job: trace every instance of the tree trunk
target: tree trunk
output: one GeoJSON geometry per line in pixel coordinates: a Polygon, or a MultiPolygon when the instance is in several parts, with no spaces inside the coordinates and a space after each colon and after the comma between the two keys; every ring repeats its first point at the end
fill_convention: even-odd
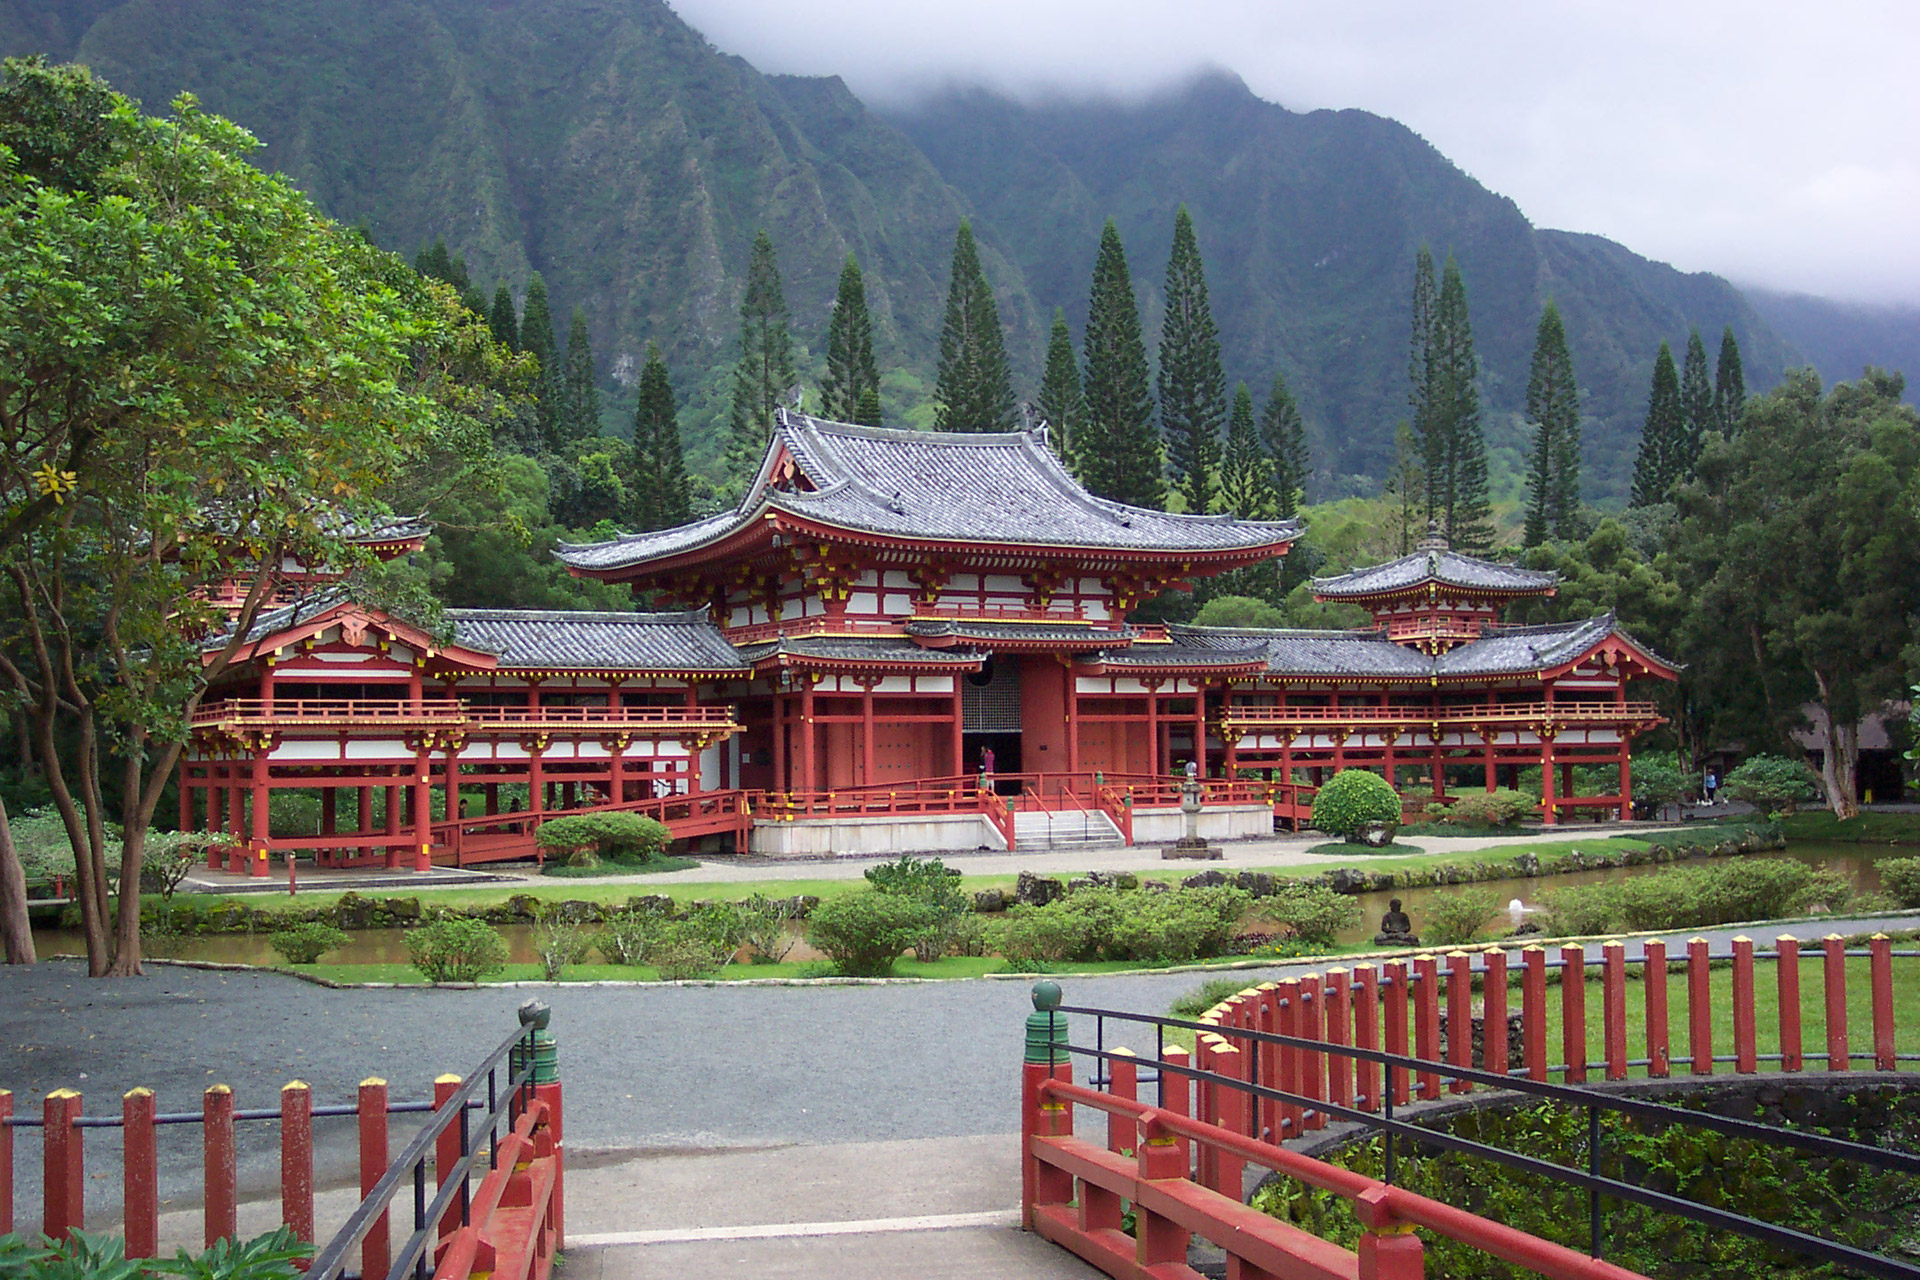
{"type": "Polygon", "coordinates": [[[4,802],[0,800],[0,945],[4,946],[5,962],[10,965],[34,964],[37,958],[28,911],[24,871],[11,836],[9,819],[4,802]]]}
{"type": "Polygon", "coordinates": [[[1828,748],[1823,757],[1823,776],[1827,789],[1828,806],[1838,819],[1845,820],[1857,816],[1857,777],[1859,753],[1857,723],[1837,724],[1829,720],[1828,748]]]}

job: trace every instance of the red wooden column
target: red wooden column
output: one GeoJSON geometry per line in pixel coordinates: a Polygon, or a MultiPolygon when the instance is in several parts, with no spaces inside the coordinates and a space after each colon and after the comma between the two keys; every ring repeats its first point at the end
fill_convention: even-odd
{"type": "MultiPolygon", "coordinates": [[[[603,744],[609,752],[609,803],[618,804],[626,803],[625,791],[626,783],[624,754],[629,741],[622,735],[614,735],[604,740],[603,744]]],[[[696,759],[694,773],[698,772],[696,759]]]]}
{"type": "Polygon", "coordinates": [[[1891,939],[1885,933],[1875,933],[1870,940],[1870,990],[1875,1070],[1890,1071],[1896,1068],[1895,1058],[1891,939]]]}
{"type": "Polygon", "coordinates": [[[130,1259],[154,1257],[158,1252],[157,1229],[158,1208],[157,1149],[155,1138],[156,1100],[152,1090],[136,1088],[123,1095],[123,1189],[125,1256],[130,1259]]]}
{"type": "Polygon", "coordinates": [[[1543,726],[1540,734],[1543,799],[1543,823],[1547,825],[1556,824],[1553,739],[1550,731],[1543,726]]]}
{"type": "Polygon", "coordinates": [[[1066,670],[1064,675],[1067,746],[1067,772],[1075,774],[1081,773],[1080,752],[1080,722],[1078,710],[1078,678],[1073,669],[1071,659],[1065,659],[1066,670]]]}
{"type": "Polygon", "coordinates": [[[1741,934],[1732,940],[1733,969],[1732,975],[1733,1031],[1736,1073],[1749,1074],[1757,1071],[1757,1023],[1755,1006],[1754,942],[1741,934]]]}
{"type": "Polygon", "coordinates": [[[82,1112],[83,1101],[80,1094],[70,1089],[58,1089],[46,1095],[43,1106],[42,1148],[43,1152],[43,1234],[56,1241],[84,1228],[84,1192],[85,1186],[83,1132],[76,1123],[82,1112]]]}
{"type": "Polygon", "coordinates": [[[294,1080],[283,1086],[281,1094],[281,1191],[283,1224],[291,1228],[298,1240],[313,1242],[315,1236],[311,1090],[304,1081],[294,1080]]]}
{"type": "Polygon", "coordinates": [[[1629,821],[1632,817],[1632,783],[1630,753],[1629,745],[1626,738],[1626,729],[1621,729],[1622,741],[1619,756],[1619,816],[1621,821],[1629,821]]]}
{"type": "Polygon", "coordinates": [[[1712,1031],[1710,1002],[1709,945],[1703,938],[1692,938],[1687,943],[1688,957],[1687,961],[1690,1068],[1693,1075],[1713,1074],[1712,1031]]]}
{"type": "MultiPolygon", "coordinates": [[[[772,695],[773,790],[777,793],[784,793],[791,790],[788,784],[788,745],[786,739],[786,694],[777,691],[772,695]]],[[[956,753],[958,749],[958,683],[956,679],[956,753]]]]}
{"type": "Polygon", "coordinates": [[[815,727],[815,693],[812,679],[807,675],[801,698],[802,763],[803,786],[799,789],[810,791],[817,788],[815,727]]]}
{"type": "Polygon", "coordinates": [[[951,744],[952,766],[950,772],[951,776],[964,777],[967,772],[964,759],[964,745],[963,740],[964,726],[963,687],[964,675],[956,671],[952,677],[951,744]]]}
{"type": "Polygon", "coordinates": [[[1802,1021],[1799,974],[1799,942],[1793,935],[1780,935],[1776,940],[1776,971],[1781,1071],[1796,1072],[1803,1069],[1802,1021]]]}
{"type": "Polygon", "coordinates": [[[1157,775],[1163,775],[1171,770],[1161,762],[1158,719],[1158,693],[1160,681],[1153,679],[1143,680],[1147,701],[1147,732],[1148,760],[1146,772],[1157,775]]]}
{"type": "Polygon", "coordinates": [[[1603,1036],[1606,1080],[1625,1080],[1627,1073],[1625,962],[1625,947],[1619,941],[1609,941],[1603,945],[1603,1036]]]}
{"type": "Polygon", "coordinates": [[[1583,1083],[1586,1079],[1587,1049],[1586,1022],[1585,958],[1583,948],[1577,945],[1564,945],[1562,949],[1562,1005],[1563,1054],[1566,1070],[1566,1083],[1583,1083]]]}
{"type": "Polygon", "coordinates": [[[1497,788],[1497,770],[1494,732],[1490,729],[1483,731],[1485,791],[1492,792],[1497,788]]]}
{"type": "Polygon", "coordinates": [[[401,817],[401,787],[390,784],[385,787],[386,797],[385,834],[389,838],[385,850],[385,865],[387,869],[399,869],[399,836],[401,817]]]}
{"type": "Polygon", "coordinates": [[[418,754],[416,760],[413,790],[414,796],[414,849],[413,864],[415,872],[428,872],[431,868],[432,823],[431,793],[432,789],[430,757],[423,748],[418,754]]]}
{"type": "Polygon", "coordinates": [[[871,677],[862,680],[861,712],[862,716],[862,784],[871,785],[876,783],[874,737],[875,726],[873,685],[871,677]]]}
{"type": "MultiPolygon", "coordinates": [[[[368,1078],[359,1085],[357,1097],[360,1190],[364,1199],[384,1175],[389,1162],[388,1143],[388,1084],[383,1078],[368,1078]]],[[[384,1208],[361,1242],[362,1276],[385,1276],[390,1264],[390,1212],[384,1208]]]]}
{"type": "Polygon", "coordinates": [[[252,754],[250,800],[252,838],[248,851],[248,874],[257,877],[265,877],[268,873],[267,855],[269,844],[268,762],[269,740],[263,738],[255,744],[252,754]]]}
{"type": "Polygon", "coordinates": [[[204,1243],[209,1248],[224,1239],[235,1239],[237,1230],[237,1181],[233,1093],[227,1085],[217,1084],[206,1090],[203,1096],[203,1143],[205,1176],[204,1243]]]}
{"type": "Polygon", "coordinates": [[[1389,786],[1397,789],[1395,778],[1395,747],[1398,731],[1388,727],[1382,732],[1383,746],[1383,775],[1389,786]]]}
{"type": "Polygon", "coordinates": [[[1822,941],[1824,962],[1823,981],[1825,1002],[1828,1069],[1838,1071],[1850,1069],[1850,1059],[1844,941],[1839,934],[1829,934],[1822,941]]]}

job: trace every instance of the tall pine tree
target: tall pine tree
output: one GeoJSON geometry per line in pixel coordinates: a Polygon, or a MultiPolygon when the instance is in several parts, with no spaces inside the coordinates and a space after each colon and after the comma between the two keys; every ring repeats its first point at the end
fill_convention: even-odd
{"type": "Polygon", "coordinates": [[[1650,506],[1668,501],[1670,488],[1680,476],[1684,464],[1685,420],[1679,377],[1669,345],[1663,341],[1657,354],[1652,377],[1648,410],[1636,459],[1630,501],[1632,506],[1650,506]]]}
{"type": "Polygon", "coordinates": [[[822,387],[824,415],[831,420],[879,426],[879,376],[873,352],[872,329],[863,278],[855,256],[849,253],[842,270],[827,336],[827,367],[822,387]]]}
{"type": "Polygon", "coordinates": [[[571,313],[568,346],[562,369],[562,407],[558,419],[559,443],[566,444],[597,436],[600,432],[600,403],[587,321],[582,309],[576,306],[571,313]]]}
{"type": "Polygon", "coordinates": [[[1732,326],[1728,325],[1724,329],[1718,357],[1715,380],[1714,403],[1717,428],[1730,439],[1738,431],[1745,409],[1744,377],[1740,353],[1732,326]]]}
{"type": "Polygon", "coordinates": [[[1274,472],[1257,428],[1252,397],[1245,383],[1238,383],[1234,391],[1220,473],[1220,497],[1226,511],[1242,519],[1265,520],[1277,515],[1279,506],[1274,487],[1274,472]]]}
{"type": "Polygon", "coordinates": [[[1001,432],[1015,429],[1015,403],[1001,326],[993,293],[979,262],[976,244],[968,222],[962,221],[956,233],[936,381],[937,428],[947,432],[1001,432]]]}
{"type": "Polygon", "coordinates": [[[789,317],[771,236],[761,229],[751,249],[741,307],[740,358],[736,368],[725,463],[731,485],[736,491],[747,483],[760,462],[771,432],[774,415],[796,380],[789,328],[789,317]]]}
{"type": "Polygon", "coordinates": [[[1285,519],[1294,518],[1303,499],[1309,471],[1309,457],[1303,418],[1282,374],[1277,372],[1260,420],[1259,435],[1271,467],[1270,482],[1275,498],[1275,515],[1285,519]]]}
{"type": "Polygon", "coordinates": [[[1529,468],[1525,545],[1536,546],[1550,538],[1571,538],[1577,535],[1579,497],[1580,425],[1577,387],[1562,320],[1554,302],[1548,301],[1537,328],[1526,396],[1526,417],[1536,431],[1529,468]]]}
{"type": "Polygon", "coordinates": [[[511,350],[518,350],[520,345],[518,320],[511,292],[505,282],[497,285],[488,319],[490,330],[495,341],[511,350]]]}
{"type": "Polygon", "coordinates": [[[1690,478],[1707,432],[1717,429],[1713,386],[1709,380],[1707,358],[1699,331],[1695,328],[1690,331],[1682,366],[1680,390],[1684,427],[1683,438],[1683,477],[1690,478]]]}
{"type": "Polygon", "coordinates": [[[1036,404],[1049,429],[1049,441],[1059,456],[1070,468],[1074,467],[1074,450],[1085,412],[1078,360],[1062,309],[1056,308],[1050,333],[1045,368],[1036,404]]]}
{"type": "Polygon", "coordinates": [[[1088,321],[1084,340],[1086,418],[1081,440],[1073,446],[1083,484],[1096,495],[1137,506],[1164,510],[1166,493],[1160,437],[1155,428],[1148,364],[1136,301],[1122,243],[1111,218],[1103,229],[1092,280],[1088,321]]]}
{"type": "Polygon", "coordinates": [[[1453,548],[1476,554],[1491,549],[1493,538],[1486,455],[1477,390],[1477,366],[1463,276],[1454,258],[1449,254],[1442,272],[1440,287],[1433,308],[1425,371],[1427,384],[1423,400],[1427,428],[1424,442],[1430,519],[1439,521],[1453,548]]]}
{"type": "Polygon", "coordinates": [[[674,527],[690,519],[689,488],[674,398],[668,370],[656,345],[650,344],[640,377],[634,428],[631,474],[626,478],[626,488],[633,505],[632,518],[636,529],[645,530],[674,527]]]}
{"type": "Polygon", "coordinates": [[[1411,326],[1409,372],[1410,427],[1422,451],[1424,469],[1431,474],[1440,459],[1444,443],[1434,424],[1434,330],[1438,298],[1438,286],[1434,257],[1424,243],[1417,251],[1411,305],[1411,326]]]}
{"type": "Polygon", "coordinates": [[[1227,409],[1218,330],[1211,314],[1202,261],[1190,215],[1184,203],[1177,209],[1165,289],[1165,308],[1159,352],[1157,390],[1169,464],[1190,512],[1205,514],[1211,509],[1221,454],[1220,431],[1227,409]]]}
{"type": "Polygon", "coordinates": [[[1394,460],[1383,488],[1384,494],[1394,499],[1398,506],[1396,522],[1400,557],[1411,553],[1417,531],[1425,525],[1426,491],[1422,446],[1407,420],[1402,419],[1396,429],[1394,460]]]}
{"type": "Polygon", "coordinates": [[[556,347],[554,329],[547,289],[540,273],[536,271],[531,275],[521,318],[520,333],[521,349],[535,356],[538,362],[535,391],[539,435],[544,447],[552,450],[559,438],[559,425],[563,414],[564,392],[561,357],[556,347]]]}

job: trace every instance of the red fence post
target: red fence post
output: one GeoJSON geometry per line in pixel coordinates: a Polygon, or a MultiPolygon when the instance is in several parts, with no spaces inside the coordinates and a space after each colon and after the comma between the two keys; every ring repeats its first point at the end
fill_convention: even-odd
{"type": "Polygon", "coordinates": [[[1669,983],[1666,947],[1664,941],[1649,939],[1643,943],[1643,976],[1648,1073],[1650,1077],[1664,1077],[1670,1074],[1670,1052],[1668,987],[1669,983]]]}
{"type": "MultiPolygon", "coordinates": [[[[1415,1058],[1428,1062],[1439,1061],[1439,989],[1437,957],[1426,955],[1414,959],[1414,1016],[1415,1058]]],[[[1437,1099],[1440,1095],[1440,1078],[1437,1072],[1422,1070],[1418,1072],[1418,1096],[1423,1100],[1437,1099]]]]}
{"type": "MultiPolygon", "coordinates": [[[[1192,1078],[1179,1068],[1189,1068],[1191,1057],[1187,1050],[1178,1046],[1168,1046],[1162,1051],[1161,1060],[1164,1065],[1160,1072],[1160,1105],[1163,1110],[1180,1117],[1190,1117],[1193,1113],[1191,1097],[1192,1078]]],[[[1176,1137],[1175,1143],[1179,1156],[1180,1177],[1190,1177],[1190,1143],[1185,1137],[1176,1137]]]]}
{"type": "Polygon", "coordinates": [[[204,1242],[209,1248],[222,1239],[235,1239],[237,1231],[237,1197],[234,1128],[234,1099],[230,1087],[218,1083],[203,1094],[203,1140],[205,1195],[204,1214],[204,1242]]]}
{"type": "MultiPolygon", "coordinates": [[[[566,1159],[564,1133],[563,1084],[558,1079],[534,1083],[535,1099],[545,1102],[547,1107],[547,1123],[555,1172],[555,1178],[551,1204],[554,1235],[554,1250],[564,1248],[566,1159]]],[[[1066,1078],[1071,1080],[1071,1067],[1066,1065],[1066,1078]]]]}
{"type": "Polygon", "coordinates": [[[1757,1022],[1755,1006],[1754,942],[1743,934],[1732,939],[1732,993],[1735,1069],[1737,1074],[1751,1074],[1757,1072],[1757,1022]]]}
{"type": "MultiPolygon", "coordinates": [[[[444,1189],[461,1157],[461,1137],[460,1126],[457,1119],[445,1127],[436,1139],[435,1152],[436,1185],[438,1189],[444,1189]]],[[[433,1080],[433,1103],[436,1112],[444,1108],[459,1090],[463,1078],[456,1074],[442,1074],[433,1080]]],[[[458,1230],[461,1224],[457,1212],[448,1212],[442,1216],[439,1224],[438,1237],[444,1240],[458,1230]]]]}
{"type": "Polygon", "coordinates": [[[1776,956],[1780,1053],[1782,1057],[1780,1069],[1784,1072],[1796,1072],[1803,1069],[1802,1017],[1799,972],[1799,942],[1793,935],[1780,935],[1776,940],[1776,956]]]}
{"type": "Polygon", "coordinates": [[[1483,1069],[1490,1073],[1505,1075],[1508,1069],[1508,957],[1504,948],[1493,946],[1483,951],[1483,1069]]]}
{"type": "MultiPolygon", "coordinates": [[[[1385,1014],[1384,1031],[1384,1050],[1387,1054],[1400,1057],[1408,1056],[1408,988],[1410,983],[1407,965],[1403,960],[1391,960],[1385,966],[1386,987],[1384,997],[1385,1014]]],[[[1395,1107],[1405,1105],[1409,1097],[1407,1068],[1391,1065],[1387,1071],[1387,1084],[1395,1107]]]]}
{"type": "Polygon", "coordinates": [[[1357,1244],[1358,1280],[1424,1280],[1424,1246],[1410,1225],[1396,1220],[1388,1207],[1386,1187],[1375,1187],[1361,1193],[1353,1206],[1364,1230],[1357,1244]]]}
{"type": "MultiPolygon", "coordinates": [[[[384,1174],[389,1163],[388,1142],[388,1088],[386,1080],[375,1077],[363,1080],[359,1086],[357,1096],[360,1190],[363,1201],[384,1174]]],[[[384,1206],[362,1241],[362,1276],[384,1276],[390,1268],[390,1214],[384,1206]]]]}
{"type": "MultiPolygon", "coordinates": [[[[1302,975],[1300,984],[1301,1010],[1297,1034],[1307,1041],[1324,1042],[1324,1003],[1320,974],[1302,975]]],[[[1302,1052],[1301,1092],[1316,1103],[1324,1102],[1326,1095],[1326,1057],[1323,1051],[1309,1049],[1302,1052]]],[[[1325,1127],[1326,1115],[1323,1109],[1316,1107],[1303,1119],[1304,1128],[1317,1129],[1325,1127]]]]}
{"type": "MultiPolygon", "coordinates": [[[[1283,1036],[1301,1036],[1301,986],[1298,979],[1286,978],[1275,984],[1276,1031],[1283,1036]]],[[[1284,1093],[1297,1095],[1302,1092],[1302,1051],[1293,1045],[1277,1046],[1277,1088],[1284,1093]]],[[[1277,1106],[1276,1139],[1301,1136],[1304,1112],[1300,1104],[1288,1102],[1277,1106]]]]}
{"type": "MultiPolygon", "coordinates": [[[[1352,1044],[1352,999],[1348,971],[1342,967],[1329,968],[1326,975],[1325,1000],[1326,1041],[1332,1046],[1345,1047],[1352,1044]]],[[[1337,1052],[1328,1055],[1328,1099],[1334,1106],[1351,1107],[1353,1103],[1353,1059],[1337,1052]]]]}
{"type": "Polygon", "coordinates": [[[14,1153],[13,1128],[7,1123],[13,1116],[13,1096],[10,1090],[0,1089],[0,1235],[13,1233],[14,1175],[14,1153]]]}
{"type": "MultiPolygon", "coordinates": [[[[1123,1047],[1118,1047],[1113,1051],[1115,1055],[1108,1063],[1109,1092],[1113,1097],[1133,1101],[1137,1100],[1138,1063],[1131,1051],[1123,1047]]],[[[1123,1153],[1136,1148],[1138,1124],[1131,1113],[1111,1112],[1108,1116],[1108,1149],[1115,1153],[1123,1153]]]]}
{"type": "Polygon", "coordinates": [[[282,1222],[302,1241],[313,1242],[315,1235],[311,1089],[305,1082],[294,1080],[283,1086],[281,1094],[281,1184],[282,1222]]]}
{"type": "Polygon", "coordinates": [[[65,1237],[72,1231],[84,1228],[84,1156],[83,1131],[75,1124],[82,1112],[82,1095],[69,1089],[58,1089],[46,1095],[43,1108],[43,1234],[54,1241],[65,1237]]]}
{"type": "Polygon", "coordinates": [[[1875,1070],[1890,1071],[1895,1069],[1894,1018],[1893,991],[1891,967],[1891,939],[1885,933],[1876,933],[1869,941],[1871,1002],[1875,1070]]]}
{"type": "MultiPolygon", "coordinates": [[[[1378,972],[1370,963],[1355,966],[1354,1043],[1358,1048],[1377,1051],[1380,1047],[1378,972]]],[[[1357,1100],[1361,1109],[1374,1112],[1381,1107],[1380,1070],[1377,1062],[1362,1060],[1357,1065],[1357,1100]]]]}
{"type": "Polygon", "coordinates": [[[1522,1016],[1525,1063],[1530,1079],[1541,1082],[1548,1081],[1546,994],[1545,974],[1547,957],[1544,948],[1535,945],[1524,948],[1522,956],[1525,967],[1522,983],[1522,1016]]]}
{"type": "MultiPolygon", "coordinates": [[[[1471,1069],[1474,1065],[1472,1050],[1472,958],[1466,951],[1456,950],[1448,953],[1448,1041],[1447,1060],[1451,1066],[1471,1069]]],[[[1472,1089],[1471,1081],[1455,1078],[1449,1081],[1449,1093],[1466,1093],[1472,1089]]]]}
{"type": "Polygon", "coordinates": [[[156,1100],[152,1090],[138,1087],[123,1095],[123,1190],[125,1257],[129,1259],[151,1258],[158,1254],[157,1225],[158,1209],[157,1156],[155,1133],[156,1100]]]}
{"type": "MultiPolygon", "coordinates": [[[[1244,1200],[1243,1191],[1245,1160],[1226,1150],[1214,1148],[1212,1152],[1210,1187],[1215,1191],[1238,1200],[1244,1200]]],[[[1245,1133],[1247,1128],[1250,1094],[1229,1085],[1216,1085],[1217,1125],[1231,1133],[1245,1133]]],[[[1232,1042],[1214,1046],[1211,1069],[1228,1080],[1246,1080],[1249,1055],[1232,1042]]]]}
{"type": "Polygon", "coordinates": [[[1710,1002],[1709,951],[1706,940],[1695,937],[1687,942],[1687,967],[1690,1068],[1693,1075],[1713,1074],[1712,1030],[1710,1002]]]}
{"type": "Polygon", "coordinates": [[[1823,981],[1826,1010],[1826,1033],[1828,1069],[1834,1071],[1846,1070],[1850,1067],[1844,941],[1838,934],[1829,934],[1823,939],[1824,965],[1823,981]]]}
{"type": "Polygon", "coordinates": [[[1627,1075],[1625,960],[1625,946],[1617,941],[1608,941],[1603,946],[1603,1040],[1607,1080],[1624,1080],[1627,1075]]]}
{"type": "MultiPolygon", "coordinates": [[[[1256,988],[1258,1028],[1265,1032],[1278,1033],[1280,1029],[1279,992],[1277,983],[1267,981],[1256,988]]],[[[1257,1137],[1279,1142],[1281,1120],[1278,1103],[1270,1098],[1260,1098],[1256,1104],[1259,1116],[1257,1137]]],[[[1279,1089],[1281,1049],[1277,1046],[1265,1044],[1258,1054],[1260,1082],[1263,1086],[1275,1090],[1279,1089]]]]}
{"type": "MultiPolygon", "coordinates": [[[[1188,1256],[1190,1233],[1171,1220],[1136,1203],[1136,1265],[1144,1273],[1150,1268],[1165,1266],[1184,1266],[1188,1256]]],[[[1184,1140],[1177,1139],[1150,1119],[1140,1127],[1137,1161],[1138,1176],[1144,1181],[1172,1181],[1186,1178],[1188,1167],[1184,1140]]]]}
{"type": "Polygon", "coordinates": [[[1567,1083],[1583,1083],[1587,1077],[1585,961],[1583,948],[1577,945],[1563,945],[1562,950],[1562,1039],[1567,1083]]]}

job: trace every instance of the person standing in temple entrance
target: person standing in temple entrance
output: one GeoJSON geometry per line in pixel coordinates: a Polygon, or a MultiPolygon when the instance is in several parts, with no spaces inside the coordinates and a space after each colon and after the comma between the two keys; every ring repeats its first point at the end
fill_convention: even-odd
{"type": "Polygon", "coordinates": [[[981,752],[981,772],[984,777],[991,777],[995,771],[995,754],[991,746],[983,746],[981,752]]]}

